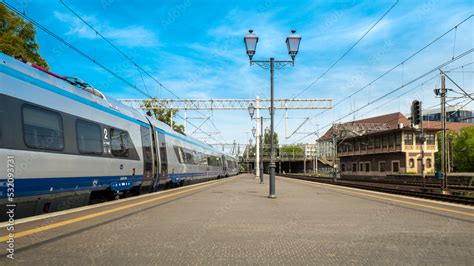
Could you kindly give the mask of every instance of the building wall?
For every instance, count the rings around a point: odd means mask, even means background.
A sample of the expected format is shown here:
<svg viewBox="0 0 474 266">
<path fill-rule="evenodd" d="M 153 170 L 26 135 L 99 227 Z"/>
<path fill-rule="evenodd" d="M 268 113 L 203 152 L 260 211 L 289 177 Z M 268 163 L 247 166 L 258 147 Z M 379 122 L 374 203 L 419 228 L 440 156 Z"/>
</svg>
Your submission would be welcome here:
<svg viewBox="0 0 474 266">
<path fill-rule="evenodd" d="M 341 162 L 340 165 L 341 173 L 344 175 L 375 175 L 373 176 L 381 175 L 383 176 L 387 174 L 398 173 L 404 173 L 406 169 L 405 153 L 401 152 L 395 153 L 376 154 L 358 156 L 342 157 L 340 158 Z M 355 171 L 353 171 L 354 163 L 356 167 Z M 380 169 L 384 163 L 384 169 Z M 398 163 L 398 172 L 396 166 Z"/>
<path fill-rule="evenodd" d="M 346 175 L 367 175 L 382 176 L 391 173 L 421 173 L 421 143 L 417 137 L 420 134 L 409 130 L 401 130 L 394 132 L 388 132 L 384 134 L 370 135 L 349 139 L 346 142 L 354 148 L 339 147 L 338 155 L 341 161 L 340 166 L 340 170 Z M 434 155 L 437 149 L 436 141 L 437 141 L 435 132 L 427 132 L 428 139 L 425 143 L 424 148 L 425 173 L 434 173 Z M 354 172 L 353 164 L 357 164 Z M 359 143 L 366 143 L 364 146 Z"/>
</svg>

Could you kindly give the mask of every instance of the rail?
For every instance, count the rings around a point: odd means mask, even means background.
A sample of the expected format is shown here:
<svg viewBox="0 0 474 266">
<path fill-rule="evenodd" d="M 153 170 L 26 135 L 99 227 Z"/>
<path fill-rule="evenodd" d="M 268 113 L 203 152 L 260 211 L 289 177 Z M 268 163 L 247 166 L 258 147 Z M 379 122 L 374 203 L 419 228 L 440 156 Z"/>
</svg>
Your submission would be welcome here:
<svg viewBox="0 0 474 266">
<path fill-rule="evenodd" d="M 421 184 L 409 184 L 401 182 L 387 181 L 357 180 L 353 180 L 337 179 L 335 183 L 331 178 L 325 178 L 303 175 L 283 174 L 280 176 L 309 181 L 329 184 L 348 187 L 363 189 L 394 194 L 404 195 L 409 196 L 449 202 L 474 206 L 474 197 L 455 195 L 450 195 L 434 192 L 432 188 L 435 184 L 429 184 L 426 189 L 422 189 Z M 471 196 L 474 189 L 473 187 L 458 186 L 450 186 L 449 189 L 457 193 L 464 193 Z"/>
</svg>

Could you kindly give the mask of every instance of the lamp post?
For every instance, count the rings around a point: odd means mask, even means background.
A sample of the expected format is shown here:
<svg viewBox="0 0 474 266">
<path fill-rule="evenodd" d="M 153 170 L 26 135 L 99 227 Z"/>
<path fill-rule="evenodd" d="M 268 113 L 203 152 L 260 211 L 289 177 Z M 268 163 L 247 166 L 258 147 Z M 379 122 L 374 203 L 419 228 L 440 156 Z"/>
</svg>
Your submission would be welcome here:
<svg viewBox="0 0 474 266">
<path fill-rule="evenodd" d="M 249 57 L 250 65 L 256 64 L 265 69 L 270 69 L 270 89 L 271 99 L 270 114 L 271 118 L 270 143 L 270 151 L 271 149 L 269 167 L 270 173 L 269 198 L 276 198 L 275 187 L 275 171 L 274 140 L 274 75 L 275 63 L 279 69 L 280 68 L 290 64 L 294 67 L 294 61 L 299 49 L 299 45 L 302 38 L 296 34 L 296 31 L 292 30 L 290 35 L 287 37 L 286 41 L 288 53 L 291 57 L 291 60 L 275 60 L 273 57 L 268 60 L 253 60 L 253 56 L 255 55 L 258 38 L 253 32 L 253 30 L 249 30 L 249 33 L 244 38 L 244 42 L 247 54 Z"/>
</svg>

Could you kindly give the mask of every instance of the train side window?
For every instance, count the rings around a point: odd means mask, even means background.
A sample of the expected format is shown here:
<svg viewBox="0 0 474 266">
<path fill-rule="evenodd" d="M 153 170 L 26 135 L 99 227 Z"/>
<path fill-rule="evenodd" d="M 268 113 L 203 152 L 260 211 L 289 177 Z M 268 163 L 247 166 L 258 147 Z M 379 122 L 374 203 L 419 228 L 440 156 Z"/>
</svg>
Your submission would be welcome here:
<svg viewBox="0 0 474 266">
<path fill-rule="evenodd" d="M 174 146 L 174 150 L 179 163 L 182 164 L 184 163 L 184 158 L 182 148 L 177 146 Z"/>
<path fill-rule="evenodd" d="M 29 148 L 59 151 L 64 149 L 64 141 L 62 119 L 59 113 L 58 113 L 41 108 L 28 105 L 24 105 L 22 109 L 24 142 Z"/>
<path fill-rule="evenodd" d="M 86 154 L 102 154 L 103 150 L 102 133 L 100 126 L 98 124 L 82 120 L 76 120 L 76 130 L 78 147 L 79 153 Z"/>
<path fill-rule="evenodd" d="M 130 152 L 133 148 L 133 144 L 132 143 L 128 132 L 119 129 L 113 128 L 112 128 L 108 131 L 110 132 L 111 144 L 111 151 L 113 156 L 116 157 L 128 158 L 130 156 Z"/>
</svg>

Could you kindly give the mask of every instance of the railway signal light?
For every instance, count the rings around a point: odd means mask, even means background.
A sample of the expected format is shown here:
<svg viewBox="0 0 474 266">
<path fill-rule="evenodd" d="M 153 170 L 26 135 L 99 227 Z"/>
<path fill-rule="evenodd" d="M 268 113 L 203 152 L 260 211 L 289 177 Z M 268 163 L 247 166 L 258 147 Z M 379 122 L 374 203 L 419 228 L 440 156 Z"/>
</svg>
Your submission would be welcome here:
<svg viewBox="0 0 474 266">
<path fill-rule="evenodd" d="M 421 101 L 415 100 L 412 103 L 412 124 L 415 125 L 421 125 L 422 119 L 422 105 Z"/>
</svg>

